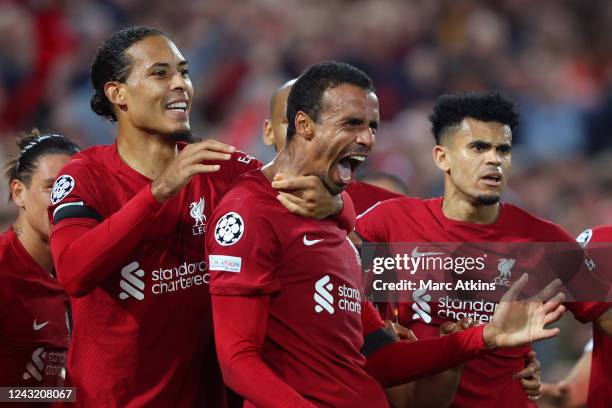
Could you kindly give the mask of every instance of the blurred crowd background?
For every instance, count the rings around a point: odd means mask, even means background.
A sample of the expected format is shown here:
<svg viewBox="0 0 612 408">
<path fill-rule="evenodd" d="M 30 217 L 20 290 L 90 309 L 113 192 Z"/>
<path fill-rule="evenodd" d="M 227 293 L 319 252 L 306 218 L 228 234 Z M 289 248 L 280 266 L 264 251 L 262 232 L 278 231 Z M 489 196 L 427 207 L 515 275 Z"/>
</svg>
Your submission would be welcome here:
<svg viewBox="0 0 612 408">
<path fill-rule="evenodd" d="M 175 42 L 190 62 L 195 95 L 191 119 L 194 136 L 220 139 L 267 161 L 274 153 L 261 142 L 261 123 L 268 114 L 270 93 L 283 82 L 298 75 L 307 65 L 326 59 L 345 60 L 363 69 L 373 78 L 381 104 L 382 122 L 375 147 L 364 172 L 383 171 L 400 177 L 407 184 L 411 195 L 426 197 L 441 194 L 441 178 L 431 159 L 432 140 L 427 117 L 437 96 L 448 91 L 499 89 L 517 104 L 523 120 L 514 137 L 513 171 L 507 200 L 558 223 L 575 235 L 590 226 L 612 222 L 612 88 L 612 2 L 593 0 L 467 0 L 328 0 L 156 1 L 134 0 L 0 0 L 0 161 L 4 162 L 16 152 L 13 141 L 18 132 L 33 128 L 65 134 L 83 146 L 113 143 L 114 127 L 91 112 L 88 101 L 93 93 L 89 80 L 89 66 L 102 39 L 126 25 L 144 24 L 163 29 Z M 587 332 L 572 330 L 575 335 L 564 337 L 541 350 L 545 360 L 559 348 L 569 359 L 578 353 Z M 0 190 L 0 225 L 8 226 L 15 210 L 8 202 L 5 182 Z"/>
</svg>

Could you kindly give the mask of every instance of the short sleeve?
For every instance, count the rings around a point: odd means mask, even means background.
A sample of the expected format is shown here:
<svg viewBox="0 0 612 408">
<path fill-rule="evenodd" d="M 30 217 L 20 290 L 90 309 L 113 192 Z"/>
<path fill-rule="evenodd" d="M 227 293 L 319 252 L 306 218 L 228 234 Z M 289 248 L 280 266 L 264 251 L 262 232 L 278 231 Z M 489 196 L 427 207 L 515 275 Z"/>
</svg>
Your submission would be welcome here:
<svg viewBox="0 0 612 408">
<path fill-rule="evenodd" d="M 52 189 L 50 206 L 48 212 L 50 219 L 54 225 L 63 220 L 68 219 L 94 219 L 101 222 L 102 207 L 101 204 L 97 198 L 100 194 L 96 194 L 96 185 L 92 180 L 90 170 L 86 164 L 84 159 L 74 159 L 65 166 L 60 171 Z"/>
<path fill-rule="evenodd" d="M 207 235 L 206 243 L 211 277 L 210 292 L 214 295 L 239 296 L 258 296 L 272 294 L 280 289 L 280 282 L 275 272 L 276 256 L 279 247 L 275 232 L 267 218 L 262 217 L 263 210 L 258 206 L 256 200 L 245 198 L 224 199 L 213 213 L 211 225 L 215 227 Z"/>
<path fill-rule="evenodd" d="M 378 202 L 362 213 L 357 216 L 355 229 L 358 235 L 365 240 L 371 242 L 387 242 L 386 235 L 385 225 L 383 217 L 385 212 L 380 207 L 384 205 L 380 202 Z"/>
</svg>

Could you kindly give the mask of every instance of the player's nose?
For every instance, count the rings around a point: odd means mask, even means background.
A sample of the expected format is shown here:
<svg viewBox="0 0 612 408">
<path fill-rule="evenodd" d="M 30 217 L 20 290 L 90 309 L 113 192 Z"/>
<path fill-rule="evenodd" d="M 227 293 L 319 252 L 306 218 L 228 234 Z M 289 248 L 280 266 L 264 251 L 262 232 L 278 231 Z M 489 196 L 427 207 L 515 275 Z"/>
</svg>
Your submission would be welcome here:
<svg viewBox="0 0 612 408">
<path fill-rule="evenodd" d="M 375 135 L 372 129 L 368 128 L 361 132 L 359 134 L 356 142 L 361 145 L 368 148 L 369 151 L 373 148 L 375 141 Z"/>
</svg>

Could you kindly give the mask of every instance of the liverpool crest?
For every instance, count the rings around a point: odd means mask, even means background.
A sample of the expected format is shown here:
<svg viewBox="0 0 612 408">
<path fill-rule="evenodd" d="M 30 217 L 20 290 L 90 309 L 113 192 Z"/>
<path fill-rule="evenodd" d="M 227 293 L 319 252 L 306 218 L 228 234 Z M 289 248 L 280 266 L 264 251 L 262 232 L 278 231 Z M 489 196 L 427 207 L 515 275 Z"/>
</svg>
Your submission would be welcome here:
<svg viewBox="0 0 612 408">
<path fill-rule="evenodd" d="M 511 269 L 515 263 L 515 259 L 510 258 L 508 259 L 500 259 L 498 266 L 499 275 L 494 280 L 495 284 L 498 285 L 511 286 L 510 278 L 511 276 Z"/>
<path fill-rule="evenodd" d="M 200 200 L 197 202 L 192 202 L 189 207 L 190 216 L 195 220 L 195 224 L 193 225 L 192 230 L 194 236 L 204 234 L 206 231 L 206 216 L 204 215 L 205 207 L 205 202 L 204 197 L 200 197 Z"/>
</svg>

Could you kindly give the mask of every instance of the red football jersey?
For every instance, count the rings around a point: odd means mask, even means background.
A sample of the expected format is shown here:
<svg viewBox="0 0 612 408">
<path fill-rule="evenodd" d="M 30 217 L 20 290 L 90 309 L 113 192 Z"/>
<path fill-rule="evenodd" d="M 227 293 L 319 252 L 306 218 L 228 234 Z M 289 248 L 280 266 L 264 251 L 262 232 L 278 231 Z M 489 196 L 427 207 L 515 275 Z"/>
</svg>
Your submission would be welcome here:
<svg viewBox="0 0 612 408">
<path fill-rule="evenodd" d="M 587 406 L 595 408 L 602 408 L 609 407 L 612 403 L 612 339 L 601 330 L 598 325 L 593 325 L 593 347 Z M 612 242 L 612 225 L 607 225 L 584 231 L 577 240 L 583 244 L 588 250 L 589 244 L 601 242 L 608 243 Z M 598 251 L 593 250 L 589 252 L 595 262 L 595 265 L 601 264 L 598 258 Z M 609 281 L 611 275 L 610 271 L 607 271 Z M 612 303 L 607 306 L 612 307 Z"/>
<path fill-rule="evenodd" d="M 212 407 L 224 405 L 224 391 L 213 345 L 208 266 L 202 251 L 211 210 L 239 174 L 260 166 L 259 162 L 242 153 L 235 153 L 230 161 L 223 162 L 218 172 L 195 176 L 180 193 L 163 204 L 156 203 L 150 191 L 151 180 L 132 169 L 121 160 L 116 145 L 93 147 L 75 155 L 61 171 L 52 194 L 52 211 L 57 222 L 51 234 L 52 248 L 55 234 L 76 224 L 93 228 L 98 224 L 98 240 L 104 240 L 113 223 L 121 223 L 120 211 L 134 196 L 144 197 L 156 210 L 147 222 L 146 230 L 131 248 L 112 248 L 99 256 L 108 260 L 89 274 L 106 273 L 108 278 L 84 296 L 72 298 L 74 329 L 69 351 L 68 366 L 71 379 L 77 390 L 78 403 L 84 406 L 138 407 L 143 406 L 201 406 Z M 94 255 L 83 259 L 68 260 L 66 268 L 77 263 L 85 265 L 96 261 Z M 67 271 L 58 268 L 58 277 L 65 285 Z M 127 256 L 112 256 L 116 250 L 122 250 Z M 86 219 L 87 212 L 94 215 Z"/>
<path fill-rule="evenodd" d="M 66 352 L 68 348 L 69 333 L 66 309 L 68 297 L 56 279 L 40 267 L 24 248 L 13 230 L 11 228 L 0 236 L 0 386 L 39 387 L 63 386 L 64 382 Z"/>
<path fill-rule="evenodd" d="M 291 214 L 275 198 L 276 194 L 261 171 L 246 174 L 224 198 L 214 212 L 207 242 L 211 275 L 211 294 L 223 296 L 247 296 L 270 295 L 270 309 L 262 355 L 262 359 L 282 380 L 315 406 L 336 407 L 387 407 L 385 395 L 379 383 L 364 371 L 365 357 L 360 351 L 363 344 L 363 320 L 368 318 L 367 312 L 362 314 L 361 274 L 358 262 L 358 254 L 345 233 L 333 220 L 311 220 Z"/>
<path fill-rule="evenodd" d="M 356 181 L 351 183 L 347 186 L 346 191 L 351 197 L 355 208 L 355 212 L 359 215 L 378 202 L 379 202 L 394 198 L 402 197 L 402 195 L 387 190 L 361 181 Z"/>
<path fill-rule="evenodd" d="M 502 203 L 500 215 L 494 223 L 486 225 L 455 221 L 447 218 L 442 212 L 442 198 L 424 200 L 412 198 L 398 198 L 379 203 L 357 218 L 356 231 L 366 240 L 372 242 L 404 243 L 417 242 L 466 242 L 477 243 L 538 242 L 574 242 L 573 238 L 560 227 L 550 222 L 542 220 L 510 204 Z M 519 381 L 511 376 L 525 367 L 524 356 L 530 347 L 523 347 L 488 352 L 464 365 L 459 386 L 453 403 L 454 407 L 512 407 L 529 406 L 529 402 Z M 439 325 L 446 320 L 457 320 L 465 315 L 475 316 L 476 320 L 487 322 L 493 314 L 496 306 L 495 302 L 464 301 L 447 296 L 434 303 L 411 302 L 399 303 L 397 311 L 400 323 L 412 329 L 418 338 L 426 338 L 439 335 Z M 590 311 L 589 304 L 567 305 L 579 318 Z M 519 278 L 521 274 L 513 274 L 508 283 Z M 427 294 L 420 294 L 421 298 Z"/>
</svg>

